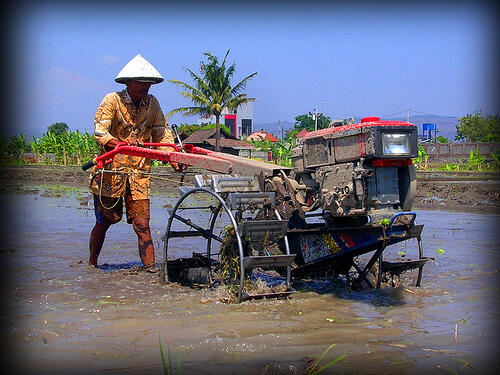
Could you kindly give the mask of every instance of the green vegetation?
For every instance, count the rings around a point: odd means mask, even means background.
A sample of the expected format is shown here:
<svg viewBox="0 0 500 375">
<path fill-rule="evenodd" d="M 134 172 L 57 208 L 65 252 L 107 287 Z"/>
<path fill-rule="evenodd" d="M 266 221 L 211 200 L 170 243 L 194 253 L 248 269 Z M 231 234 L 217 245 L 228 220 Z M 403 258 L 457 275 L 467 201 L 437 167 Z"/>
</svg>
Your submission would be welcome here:
<svg viewBox="0 0 500 375">
<path fill-rule="evenodd" d="M 315 375 L 320 373 L 329 367 L 343 359 L 346 355 L 345 354 L 340 356 L 326 364 L 318 368 L 319 367 L 317 367 L 319 363 L 332 348 L 336 346 L 336 342 L 335 344 L 330 345 L 320 356 L 317 360 L 312 363 L 311 367 L 310 367 L 305 371 L 305 375 Z"/>
<path fill-rule="evenodd" d="M 232 292 L 237 293 L 236 283 L 240 276 L 239 252 L 233 225 L 226 226 L 221 234 L 223 241 L 219 250 L 220 258 L 220 274 L 225 283 L 229 286 Z"/>
<path fill-rule="evenodd" d="M 47 131 L 57 136 L 58 135 L 65 133 L 70 131 L 70 130 L 67 124 L 63 122 L 59 122 L 53 124 L 48 127 Z"/>
<path fill-rule="evenodd" d="M 315 119 L 313 113 L 309 112 L 309 113 L 296 116 L 295 121 L 294 129 L 300 130 L 305 129 L 308 131 L 315 131 Z M 316 114 L 317 118 L 317 130 L 321 129 L 328 128 L 331 121 L 331 119 L 322 113 Z"/>
<path fill-rule="evenodd" d="M 201 129 L 201 126 L 197 124 L 192 124 L 182 123 L 184 124 L 180 124 L 178 128 L 180 132 L 182 132 L 188 135 L 190 135 L 194 133 L 196 131 Z"/>
<path fill-rule="evenodd" d="M 173 366 L 172 360 L 169 347 L 167 347 L 167 359 L 165 357 L 162 345 L 161 335 L 158 332 L 159 345 L 161 360 L 162 361 L 163 375 L 174 375 L 174 370 L 176 375 L 180 375 L 181 365 L 180 357 L 180 353 L 178 352 L 175 368 Z M 323 351 L 323 352 L 309 367 L 304 370 L 304 375 L 315 375 L 319 374 L 336 363 L 337 363 L 346 357 L 346 354 L 340 356 L 322 366 L 318 368 L 320 361 L 327 355 L 330 350 L 336 346 L 336 342 Z"/>
<path fill-rule="evenodd" d="M 468 161 L 468 165 L 469 169 L 473 170 L 477 170 L 480 171 L 486 160 L 486 158 L 480 154 L 480 150 L 476 148 L 476 152 L 475 154 L 473 150 L 470 150 L 470 156 Z"/>
<path fill-rule="evenodd" d="M 293 141 L 290 139 L 283 142 L 272 142 L 266 139 L 267 140 L 255 141 L 248 141 L 255 147 L 260 150 L 265 151 L 271 152 L 272 158 L 274 163 L 287 167 L 292 167 L 291 156 L 291 150 L 293 146 Z"/>
<path fill-rule="evenodd" d="M 78 131 L 71 131 L 65 122 L 58 122 L 49 126 L 43 135 L 29 140 L 22 134 L 8 138 L 0 132 L 0 163 L 7 164 L 23 164 L 30 163 L 78 165 L 95 157 L 98 153 L 98 147 L 92 134 Z M 488 157 L 480 153 L 479 149 L 471 150 L 468 158 L 464 158 L 457 163 L 429 163 L 429 156 L 423 147 L 418 145 L 418 157 L 412 160 L 418 170 L 433 171 L 458 172 L 465 171 L 490 172 L 500 170 L 500 152 L 492 153 Z M 296 134 L 303 129 L 314 130 L 314 115 L 310 112 L 295 116 L 296 121 L 293 129 L 289 131 L 281 142 L 272 142 L 268 140 L 256 141 L 249 141 L 258 149 L 271 153 L 273 163 L 287 167 L 292 167 L 291 152 L 297 141 Z M 498 116 L 481 117 L 480 112 L 462 117 L 458 126 L 462 130 L 457 137 L 465 140 L 478 140 L 476 135 L 470 129 L 485 131 L 486 135 L 481 140 L 497 139 L 491 134 L 498 130 Z M 209 58 L 209 64 L 202 64 L 201 72 L 217 68 L 226 74 L 218 77 L 226 79 L 234 69 L 234 64 L 226 70 L 225 63 L 227 52 L 223 63 L 219 66 L 216 57 L 206 54 Z M 217 124 L 200 125 L 184 123 L 179 126 L 179 130 L 189 135 L 198 130 L 217 128 Z M 330 119 L 319 112 L 318 117 L 318 129 L 329 127 Z M 245 81 L 257 74 L 254 73 L 236 85 L 232 90 L 243 89 Z M 241 94 L 234 97 L 235 100 L 254 100 Z M 447 138 L 439 136 L 438 141 L 442 143 L 450 142 Z M 218 126 L 230 134 L 230 131 L 223 123 Z M 25 152 L 33 152 L 33 157 L 24 157 Z M 153 160 L 151 165 L 160 165 L 163 163 Z M 471 134 L 467 139 L 464 133 Z M 211 78 L 215 73 L 209 73 Z M 344 125 L 348 122 L 344 119 Z M 200 88 L 203 83 L 199 82 Z"/>
<path fill-rule="evenodd" d="M 98 147 L 93 135 L 86 132 L 72 131 L 68 131 L 57 134 L 48 131 L 40 137 L 33 137 L 32 141 L 28 141 L 26 135 L 13 136 L 8 139 L 4 136 L 0 134 L 0 160 L 4 163 L 34 163 L 57 164 L 62 164 L 66 165 L 73 164 L 79 165 L 84 162 L 93 158 L 98 152 Z M 33 158 L 22 159 L 23 154 L 30 151 L 34 154 Z"/>
<path fill-rule="evenodd" d="M 27 139 L 25 135 L 20 135 L 11 137 L 8 141 L 2 134 L 0 139 L 1 151 L 0 149 L 2 159 L 8 158 L 12 158 L 16 161 L 19 162 L 23 154 L 27 148 Z"/>
<path fill-rule="evenodd" d="M 298 133 L 305 128 L 308 131 L 314 131 L 315 127 L 315 116 L 311 111 L 306 114 L 297 115 L 295 118 L 294 128 L 288 131 L 287 131 L 285 139 L 289 141 L 293 140 Z M 316 114 L 317 118 L 317 129 L 323 129 L 329 127 L 331 119 L 322 113 Z M 347 120 L 344 119 L 344 124 L 347 124 Z"/>
<path fill-rule="evenodd" d="M 378 224 L 384 227 L 384 229 L 385 227 L 386 229 L 390 222 L 390 219 L 386 218 L 383 219 L 378 222 Z"/>
<path fill-rule="evenodd" d="M 421 145 L 418 146 L 419 152 L 419 156 L 413 159 L 413 164 L 420 170 L 453 172 L 466 171 L 476 171 L 480 172 L 493 171 L 498 171 L 500 168 L 500 152 L 490 154 L 492 161 L 488 162 L 485 156 L 481 155 L 479 148 L 475 150 L 470 150 L 470 154 L 468 159 L 464 159 L 462 163 L 446 163 L 434 164 L 430 167 L 428 160 L 429 156 Z"/>
<path fill-rule="evenodd" d="M 192 124 L 181 124 L 178 129 L 188 135 L 192 135 L 195 131 L 200 130 L 212 129 L 216 128 L 216 124 L 208 124 L 204 125 Z M 228 133 L 230 133 L 230 130 L 224 124 L 220 124 L 220 128 L 227 132 Z"/>
<path fill-rule="evenodd" d="M 470 150 L 469 158 L 462 163 L 448 163 L 436 165 L 428 170 L 452 172 L 468 171 L 485 172 L 497 171 L 500 170 L 500 152 L 490 154 L 492 161 L 488 162 L 485 156 L 481 155 L 480 150 L 476 148 L 476 151 Z"/>
<path fill-rule="evenodd" d="M 41 138 L 35 138 L 29 143 L 32 150 L 35 154 L 35 159 L 38 159 L 42 155 L 49 153 L 55 154 L 56 161 L 65 165 L 70 164 L 75 164 L 79 165 L 88 160 L 92 159 L 98 152 L 98 147 L 93 135 L 86 132 L 86 130 L 83 134 L 78 131 L 69 131 L 56 135 L 50 132 L 45 133 Z"/>
<path fill-rule="evenodd" d="M 419 169 L 428 169 L 428 159 L 429 157 L 427 153 L 424 148 L 420 145 L 418 147 L 418 157 L 413 159 L 413 164 Z"/>
<path fill-rule="evenodd" d="M 474 142 L 500 142 L 500 118 L 498 115 L 492 116 L 494 115 L 483 116 L 480 110 L 478 111 L 460 118 L 459 117 L 459 122 L 456 126 L 457 132 L 455 139 L 458 140 Z"/>
<path fill-rule="evenodd" d="M 491 153 L 491 156 L 493 160 L 493 167 L 498 170 L 499 168 L 500 170 L 500 151 L 496 153 Z"/>
<path fill-rule="evenodd" d="M 158 333 L 159 340 L 159 344 L 161 359 L 162 360 L 163 372 L 164 375 L 172 375 L 174 374 L 174 370 L 172 366 L 170 351 L 169 347 L 167 347 L 168 357 L 168 366 L 165 360 L 160 333 Z M 179 352 L 177 358 L 176 371 L 176 375 L 180 375 L 180 354 Z"/>
<path fill-rule="evenodd" d="M 239 93 L 246 87 L 246 83 L 257 74 L 257 72 L 250 74 L 234 86 L 231 86 L 231 80 L 235 72 L 235 63 L 226 69 L 226 60 L 230 51 L 229 49 L 220 65 L 217 57 L 208 52 L 203 54 L 208 57 L 208 62 L 200 62 L 200 76 L 186 67 L 186 70 L 194 81 L 194 86 L 179 80 L 168 80 L 186 90 L 179 93 L 189 99 L 194 106 L 176 108 L 168 113 L 167 117 L 175 113 L 180 112 L 187 116 L 194 115 L 214 115 L 216 119 L 216 151 L 220 151 L 220 117 L 224 109 L 234 110 L 240 105 L 255 100 L 255 98 L 250 98 L 245 94 Z"/>
</svg>

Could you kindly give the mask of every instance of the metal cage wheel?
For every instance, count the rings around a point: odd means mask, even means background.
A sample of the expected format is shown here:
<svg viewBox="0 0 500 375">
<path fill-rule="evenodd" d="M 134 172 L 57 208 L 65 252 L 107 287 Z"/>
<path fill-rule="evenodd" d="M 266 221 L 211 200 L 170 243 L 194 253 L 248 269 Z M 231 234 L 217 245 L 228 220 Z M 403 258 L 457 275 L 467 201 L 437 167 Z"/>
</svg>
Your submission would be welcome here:
<svg viewBox="0 0 500 375">
<path fill-rule="evenodd" d="M 243 270 L 243 250 L 242 241 L 238 230 L 238 226 L 235 218 L 233 214 L 226 204 L 223 198 L 218 194 L 206 188 L 195 188 L 189 190 L 180 197 L 173 208 L 171 212 L 168 220 L 165 234 L 163 238 L 164 243 L 163 254 L 163 258 L 160 270 L 160 281 L 163 285 L 169 281 L 167 264 L 168 262 L 168 251 L 169 239 L 174 237 L 175 232 L 172 231 L 172 224 L 175 219 L 189 225 L 197 231 L 203 236 L 207 238 L 207 255 L 210 260 L 211 242 L 214 237 L 213 232 L 217 218 L 221 210 L 226 212 L 235 230 L 235 234 L 237 242 L 240 259 L 240 269 Z M 207 194 L 215 198 L 220 204 L 212 214 L 212 216 L 209 229 L 204 229 L 192 224 L 188 224 L 186 219 L 184 219 L 180 216 L 177 213 L 182 203 L 190 196 L 196 194 Z M 240 272 L 240 279 L 239 298 L 240 300 L 244 281 L 244 272 Z"/>
</svg>

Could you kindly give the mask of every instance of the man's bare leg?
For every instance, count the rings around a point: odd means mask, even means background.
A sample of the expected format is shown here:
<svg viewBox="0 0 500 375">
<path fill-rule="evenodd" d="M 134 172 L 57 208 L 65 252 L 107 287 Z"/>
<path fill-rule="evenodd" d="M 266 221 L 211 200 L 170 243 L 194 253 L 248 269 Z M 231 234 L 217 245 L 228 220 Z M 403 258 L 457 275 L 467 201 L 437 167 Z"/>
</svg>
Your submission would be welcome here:
<svg viewBox="0 0 500 375">
<path fill-rule="evenodd" d="M 97 261 L 103 245 L 106 233 L 109 228 L 110 224 L 101 224 L 97 222 L 96 223 L 92 231 L 90 236 L 89 247 L 90 252 L 89 261 L 89 266 L 97 266 Z"/>
<path fill-rule="evenodd" d="M 139 254 L 142 262 L 145 267 L 153 266 L 155 262 L 155 258 L 154 247 L 151 234 L 149 223 L 149 219 L 137 217 L 135 217 L 132 222 L 134 230 L 138 237 L 138 242 Z"/>
</svg>

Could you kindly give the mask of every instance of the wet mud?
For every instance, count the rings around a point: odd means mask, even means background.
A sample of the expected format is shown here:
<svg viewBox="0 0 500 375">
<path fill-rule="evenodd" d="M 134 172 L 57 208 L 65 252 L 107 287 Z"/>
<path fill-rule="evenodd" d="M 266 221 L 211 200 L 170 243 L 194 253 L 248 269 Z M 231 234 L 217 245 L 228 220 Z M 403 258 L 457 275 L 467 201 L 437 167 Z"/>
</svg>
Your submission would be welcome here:
<svg viewBox="0 0 500 375">
<path fill-rule="evenodd" d="M 159 283 L 158 275 L 139 271 L 140 263 L 135 235 L 131 226 L 122 221 L 109 230 L 97 268 L 87 267 L 89 233 L 95 221 L 89 194 L 81 187 L 29 185 L 25 183 L 21 189 L 1 192 L 4 217 L 9 218 L 8 225 L 3 224 L 2 265 L 2 311 L 1 320 L 5 366 L 14 374 L 163 374 L 159 345 L 160 337 L 165 355 L 170 351 L 174 369 L 180 357 L 180 374 L 300 374 L 332 344 L 337 343 L 320 362 L 320 366 L 342 355 L 342 360 L 325 370 L 321 374 L 435 374 L 491 374 L 497 361 L 499 334 L 499 261 L 498 215 L 425 210 L 418 210 L 417 222 L 425 224 L 423 235 L 424 255 L 434 257 L 424 268 L 422 287 L 413 286 L 415 274 L 405 274 L 397 288 L 350 290 L 343 281 L 320 277 L 293 281 L 298 292 L 285 300 L 262 300 L 231 304 L 225 303 L 222 290 Z M 174 204 L 178 196 L 170 189 L 153 195 L 151 228 L 158 262 L 161 258 L 161 247 L 168 216 L 166 208 Z M 172 256 L 186 256 L 205 250 L 205 240 L 192 239 L 172 245 Z M 409 242 L 387 250 L 384 259 L 416 256 L 416 244 Z"/>
</svg>

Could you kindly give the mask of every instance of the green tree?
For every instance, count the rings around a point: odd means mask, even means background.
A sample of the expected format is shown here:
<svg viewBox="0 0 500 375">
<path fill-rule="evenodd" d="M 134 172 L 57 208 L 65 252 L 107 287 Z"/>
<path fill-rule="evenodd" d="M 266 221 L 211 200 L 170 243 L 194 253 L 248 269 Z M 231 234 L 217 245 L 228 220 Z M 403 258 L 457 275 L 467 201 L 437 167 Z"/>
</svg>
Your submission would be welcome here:
<svg viewBox="0 0 500 375">
<path fill-rule="evenodd" d="M 441 136 L 437 136 L 437 139 L 438 143 L 449 143 L 449 142 L 448 138 Z"/>
<path fill-rule="evenodd" d="M 10 155 L 14 156 L 17 160 L 20 160 L 27 147 L 27 138 L 25 135 L 21 134 L 22 135 L 13 136 L 9 139 L 9 143 L 7 144 L 7 148 Z"/>
<path fill-rule="evenodd" d="M 8 140 L 6 136 L 2 133 L 0 133 L 0 159 L 7 159 L 8 157 L 8 147 L 7 149 L 8 144 Z"/>
<path fill-rule="evenodd" d="M 305 128 L 306 130 L 311 131 L 315 131 L 315 121 L 313 113 L 309 112 L 308 114 L 304 114 L 296 116 L 295 119 L 294 129 L 299 131 Z M 323 129 L 328 127 L 331 121 L 331 119 L 322 113 L 317 113 L 317 129 Z"/>
<path fill-rule="evenodd" d="M 194 86 L 179 80 L 168 80 L 172 83 L 185 89 L 179 93 L 192 101 L 193 106 L 176 108 L 168 113 L 167 117 L 177 112 L 182 112 L 185 116 L 200 115 L 214 115 L 216 119 L 216 151 L 220 151 L 220 117 L 224 109 L 232 110 L 236 109 L 239 105 L 256 100 L 240 92 L 246 87 L 246 83 L 257 74 L 257 72 L 250 74 L 234 86 L 231 86 L 231 80 L 235 72 L 235 63 L 226 68 L 226 60 L 230 50 L 228 50 L 221 64 L 219 64 L 218 58 L 209 52 L 204 53 L 209 61 L 200 63 L 200 76 L 187 68 L 185 69 L 194 81 Z"/>
<path fill-rule="evenodd" d="M 485 117 L 482 115 L 481 111 L 477 111 L 472 113 L 458 119 L 458 124 L 456 125 L 457 133 L 455 139 L 458 140 L 463 140 L 473 142 L 500 142 L 500 117 L 497 115 L 489 115 Z"/>
<path fill-rule="evenodd" d="M 67 124 L 63 122 L 58 122 L 48 126 L 47 131 L 57 136 L 58 135 L 65 133 L 69 131 L 69 128 Z"/>
<path fill-rule="evenodd" d="M 296 135 L 303 129 L 293 128 L 294 129 L 290 129 L 285 132 L 285 137 L 284 137 L 287 142 L 289 142 L 294 141 L 292 140 L 296 138 Z"/>
<path fill-rule="evenodd" d="M 196 124 L 190 124 L 184 123 L 186 124 L 181 124 L 179 127 L 179 131 L 180 131 L 188 135 L 190 135 L 201 128 L 200 125 Z"/>
</svg>

